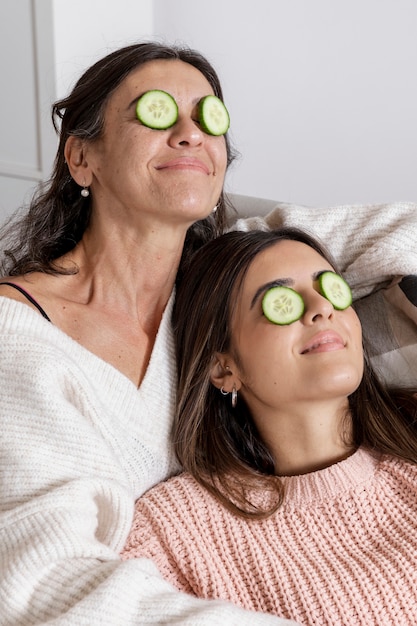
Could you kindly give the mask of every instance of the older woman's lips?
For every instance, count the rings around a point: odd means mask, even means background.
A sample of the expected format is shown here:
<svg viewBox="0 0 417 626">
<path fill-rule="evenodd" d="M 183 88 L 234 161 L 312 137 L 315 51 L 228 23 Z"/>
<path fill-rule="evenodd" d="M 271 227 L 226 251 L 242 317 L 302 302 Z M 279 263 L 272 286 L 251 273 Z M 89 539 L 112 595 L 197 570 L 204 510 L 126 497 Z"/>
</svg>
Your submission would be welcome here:
<svg viewBox="0 0 417 626">
<path fill-rule="evenodd" d="M 174 159 L 170 160 L 161 164 L 156 167 L 157 170 L 161 170 L 165 169 L 172 170 L 199 170 L 208 175 L 210 174 L 210 170 L 206 164 L 200 160 L 195 158 L 189 157 L 181 157 Z"/>
<path fill-rule="evenodd" d="M 343 349 L 345 347 L 345 343 L 339 334 L 333 331 L 325 331 L 315 335 L 302 349 L 299 353 L 304 354 L 310 354 L 335 351 Z"/>
</svg>

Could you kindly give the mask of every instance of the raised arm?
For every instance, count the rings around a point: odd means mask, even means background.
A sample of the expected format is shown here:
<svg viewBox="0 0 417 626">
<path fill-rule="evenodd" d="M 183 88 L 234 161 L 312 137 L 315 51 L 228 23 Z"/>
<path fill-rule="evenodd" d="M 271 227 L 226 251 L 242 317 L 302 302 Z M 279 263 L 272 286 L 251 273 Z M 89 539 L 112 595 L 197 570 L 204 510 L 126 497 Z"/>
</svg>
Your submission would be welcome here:
<svg viewBox="0 0 417 626">
<path fill-rule="evenodd" d="M 254 217 L 238 220 L 232 228 L 240 230 L 259 228 L 267 229 L 282 226 L 295 226 L 307 230 L 322 240 L 336 259 L 353 290 L 355 299 L 367 295 L 375 289 L 397 277 L 417 273 L 417 203 L 399 203 L 387 204 L 357 205 L 343 205 L 331 207 L 313 207 L 279 203 L 265 216 Z M 252 214 L 256 212 L 256 199 L 254 199 Z"/>
</svg>

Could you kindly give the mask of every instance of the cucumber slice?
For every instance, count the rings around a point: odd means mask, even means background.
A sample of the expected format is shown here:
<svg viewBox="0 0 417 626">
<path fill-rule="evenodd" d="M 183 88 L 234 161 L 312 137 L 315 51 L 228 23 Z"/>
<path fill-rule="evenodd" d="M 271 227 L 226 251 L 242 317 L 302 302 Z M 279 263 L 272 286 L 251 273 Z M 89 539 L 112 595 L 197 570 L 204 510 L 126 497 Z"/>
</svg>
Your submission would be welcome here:
<svg viewBox="0 0 417 626">
<path fill-rule="evenodd" d="M 209 95 L 202 98 L 199 102 L 199 119 L 202 129 L 208 134 L 218 136 L 226 133 L 230 125 L 230 118 L 226 107 L 222 101 L 217 97 L 213 95 Z"/>
<path fill-rule="evenodd" d="M 349 307 L 352 303 L 352 295 L 350 287 L 344 279 L 339 275 L 330 271 L 326 271 L 319 276 L 318 280 L 321 293 L 333 306 L 337 310 L 343 310 Z"/>
<path fill-rule="evenodd" d="M 264 314 L 268 320 L 275 324 L 282 325 L 288 325 L 300 319 L 303 315 L 305 306 L 301 295 L 291 288 L 283 286 L 276 286 L 268 290 L 265 294 L 262 301 L 262 308 Z"/>
<path fill-rule="evenodd" d="M 178 107 L 176 102 L 170 94 L 161 90 L 150 90 L 142 95 L 138 100 L 136 107 L 136 116 L 142 124 L 150 128 L 161 130 L 167 129 L 174 125 L 178 118 Z"/>
</svg>

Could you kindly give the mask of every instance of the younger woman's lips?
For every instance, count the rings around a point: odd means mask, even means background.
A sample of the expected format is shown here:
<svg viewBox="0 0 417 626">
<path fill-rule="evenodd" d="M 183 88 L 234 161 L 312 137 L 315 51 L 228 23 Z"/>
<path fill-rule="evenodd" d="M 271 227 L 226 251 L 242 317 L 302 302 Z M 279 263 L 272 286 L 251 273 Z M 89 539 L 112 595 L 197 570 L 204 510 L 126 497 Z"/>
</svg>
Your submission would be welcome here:
<svg viewBox="0 0 417 626">
<path fill-rule="evenodd" d="M 301 354 L 307 354 L 314 353 L 335 351 L 343 349 L 345 347 L 345 343 L 340 335 L 333 331 L 325 331 L 315 335 L 301 350 Z"/>
</svg>

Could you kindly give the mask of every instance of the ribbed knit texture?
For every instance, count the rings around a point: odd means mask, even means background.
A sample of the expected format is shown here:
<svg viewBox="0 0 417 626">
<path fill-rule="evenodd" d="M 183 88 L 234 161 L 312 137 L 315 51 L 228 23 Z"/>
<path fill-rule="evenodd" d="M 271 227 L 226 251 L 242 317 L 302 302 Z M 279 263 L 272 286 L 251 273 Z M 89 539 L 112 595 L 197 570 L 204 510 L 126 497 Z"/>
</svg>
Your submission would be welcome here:
<svg viewBox="0 0 417 626">
<path fill-rule="evenodd" d="M 170 433 L 175 394 L 176 377 L 172 333 L 170 323 L 171 301 L 164 315 L 146 375 L 139 390 L 117 370 L 83 348 L 25 304 L 0 296 L 0 626 L 19 626 L 52 623 L 58 625 L 92 626 L 144 624 L 225 625 L 280 624 L 271 616 L 250 614 L 230 605 L 202 601 L 179 593 L 164 581 L 153 564 L 144 559 L 121 562 L 119 554 L 131 526 L 135 498 L 176 469 L 170 445 Z"/>
<path fill-rule="evenodd" d="M 243 607 L 270 612 L 293 619 L 306 626 L 417 626 L 417 467 L 390 457 L 377 458 L 360 448 L 348 459 L 321 471 L 301 476 L 283 478 L 286 492 L 284 504 L 273 516 L 265 520 L 248 521 L 229 512 L 186 473 L 156 487 L 138 501 L 132 530 L 123 558 L 144 555 L 152 557 L 164 576 L 181 589 L 205 598 L 229 599 Z"/>
</svg>

